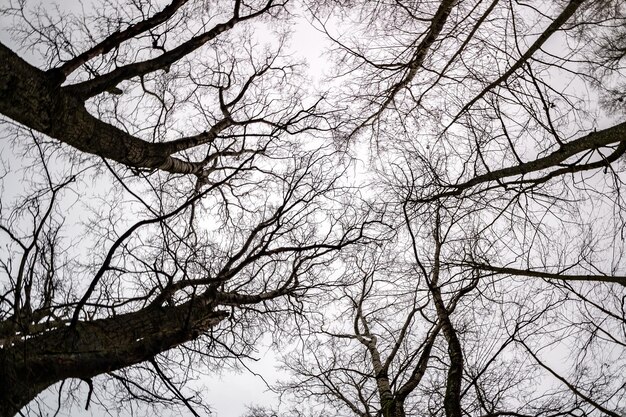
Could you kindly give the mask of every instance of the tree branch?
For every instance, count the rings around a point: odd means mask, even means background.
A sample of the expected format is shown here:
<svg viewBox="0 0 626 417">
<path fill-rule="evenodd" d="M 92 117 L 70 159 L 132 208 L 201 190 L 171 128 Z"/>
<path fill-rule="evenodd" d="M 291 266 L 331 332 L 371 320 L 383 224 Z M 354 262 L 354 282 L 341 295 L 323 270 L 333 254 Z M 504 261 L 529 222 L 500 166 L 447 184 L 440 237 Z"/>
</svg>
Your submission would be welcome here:
<svg viewBox="0 0 626 417">
<path fill-rule="evenodd" d="M 104 55 L 120 45 L 120 44 L 165 22 L 177 12 L 188 0 L 174 0 L 154 16 L 132 25 L 122 31 L 116 31 L 103 40 L 86 51 L 66 62 L 59 67 L 48 70 L 48 73 L 57 80 L 58 86 L 75 70 L 90 60 L 100 55 Z"/>
</svg>

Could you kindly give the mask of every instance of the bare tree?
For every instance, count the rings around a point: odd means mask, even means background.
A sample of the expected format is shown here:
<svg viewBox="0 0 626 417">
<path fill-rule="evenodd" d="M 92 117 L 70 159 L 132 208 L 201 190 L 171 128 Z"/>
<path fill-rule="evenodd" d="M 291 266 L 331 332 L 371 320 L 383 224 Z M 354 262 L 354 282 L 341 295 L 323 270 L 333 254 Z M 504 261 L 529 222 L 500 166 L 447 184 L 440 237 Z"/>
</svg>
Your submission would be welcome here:
<svg viewBox="0 0 626 417">
<path fill-rule="evenodd" d="M 285 1 L 237 2 L 173 2 L 162 6 L 146 2 L 105 2 L 82 14 L 35 7 L 23 0 L 2 5 L 3 17 L 11 20 L 13 40 L 32 53 L 37 67 L 6 46 L 0 45 L 0 112 L 6 116 L 3 122 L 3 196 L 0 211 L 2 285 L 0 315 L 0 415 L 14 415 L 54 383 L 61 383 L 58 408 L 80 383 L 89 389 L 85 403 L 106 403 L 108 396 L 123 403 L 186 407 L 193 415 L 207 408 L 202 397 L 191 392 L 184 382 L 250 354 L 256 340 L 282 315 L 293 313 L 308 289 L 321 284 L 339 249 L 362 241 L 366 227 L 356 210 L 344 207 L 352 193 L 342 178 L 346 166 L 341 156 L 312 133 L 324 131 L 326 115 L 317 109 L 318 100 L 306 97 L 299 65 L 285 56 L 285 29 L 278 26 L 267 42 L 253 36 L 259 25 L 288 18 Z M 58 405 L 34 401 L 25 412 L 45 414 Z"/>
<path fill-rule="evenodd" d="M 322 318 L 303 332 L 293 353 L 283 359 L 293 378 L 280 386 L 285 395 L 325 407 L 329 414 L 368 416 L 438 415 L 503 416 L 622 415 L 625 408 L 625 334 L 623 239 L 623 158 L 626 134 L 620 97 L 624 94 L 624 4 L 615 2 L 500 2 L 483 2 L 309 2 L 316 23 L 334 40 L 337 71 L 333 81 L 344 86 L 332 97 L 340 103 L 351 102 L 338 137 L 370 146 L 370 163 L 377 173 L 369 194 L 380 194 L 386 222 L 395 232 L 384 247 L 372 247 L 345 262 L 345 289 L 327 297 Z"/>
<path fill-rule="evenodd" d="M 626 93 L 626 6 L 618 0 L 490 1 L 239 1 L 105 2 L 81 14 L 34 7 L 22 0 L 1 8 L 19 50 L 0 45 L 0 113 L 4 114 L 3 184 L 22 182 L 23 190 L 3 193 L 0 223 L 5 244 L 2 255 L 0 404 L 4 415 L 13 415 L 47 387 L 61 381 L 70 397 L 78 382 L 88 387 L 87 402 L 104 402 L 108 391 L 118 399 L 157 405 L 181 405 L 194 414 L 202 402 L 184 386 L 196 364 L 218 368 L 226 359 L 246 357 L 260 333 L 274 331 L 297 348 L 284 359 L 294 378 L 280 387 L 297 415 L 569 416 L 620 415 L 626 407 L 626 364 L 623 163 L 626 148 L 623 98 Z M 287 48 L 290 12 L 303 9 L 332 42 L 332 73 L 320 94 L 307 90 L 303 67 L 291 59 Z M 368 163 L 349 165 L 349 155 L 368 149 Z M 278 414 L 270 409 L 251 408 L 250 415 Z"/>
<path fill-rule="evenodd" d="M 445 204 L 430 212 L 417 213 L 405 202 L 403 224 L 397 225 L 387 244 L 356 253 L 344 260 L 345 275 L 334 292 L 313 298 L 320 313 L 293 343 L 297 346 L 282 361 L 293 377 L 279 386 L 286 401 L 295 399 L 323 406 L 326 413 L 336 415 L 377 416 L 434 415 L 520 416 L 599 415 L 619 416 L 623 401 L 623 337 L 624 313 L 620 303 L 624 293 L 619 284 L 582 284 L 578 281 L 595 279 L 589 276 L 518 271 L 514 273 L 477 266 L 475 259 L 489 257 L 492 263 L 503 260 L 492 252 L 497 243 L 478 233 L 485 225 L 475 211 L 466 212 Z M 622 278 L 613 276 L 605 280 L 611 282 Z"/>
</svg>

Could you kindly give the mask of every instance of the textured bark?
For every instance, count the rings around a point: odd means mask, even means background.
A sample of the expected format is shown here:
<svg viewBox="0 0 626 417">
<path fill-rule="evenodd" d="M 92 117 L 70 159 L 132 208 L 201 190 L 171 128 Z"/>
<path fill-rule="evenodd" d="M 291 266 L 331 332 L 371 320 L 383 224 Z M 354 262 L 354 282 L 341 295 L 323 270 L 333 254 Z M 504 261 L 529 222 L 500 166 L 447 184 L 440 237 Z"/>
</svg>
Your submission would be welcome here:
<svg viewBox="0 0 626 417">
<path fill-rule="evenodd" d="M 431 290 L 437 311 L 438 319 L 441 324 L 443 333 L 448 345 L 448 353 L 450 361 L 450 366 L 448 370 L 447 379 L 446 391 L 444 399 L 444 407 L 447 417 L 461 417 L 462 413 L 460 401 L 460 397 L 463 369 L 463 358 L 461 345 L 455 330 L 450 319 L 448 311 L 443 302 L 440 289 L 434 286 Z"/>
<path fill-rule="evenodd" d="M 133 365 L 152 358 L 157 354 L 194 339 L 227 317 L 227 313 L 215 310 L 213 304 L 205 298 L 198 298 L 178 306 L 168 307 L 148 307 L 138 311 L 108 318 L 85 322 L 78 322 L 75 327 L 66 326 L 15 341 L 5 341 L 4 349 L 0 349 L 0 416 L 13 416 L 43 390 L 56 382 L 69 378 L 85 379 Z"/>
<path fill-rule="evenodd" d="M 381 405 L 382 412 L 384 417 L 391 417 L 396 415 L 396 404 L 394 396 L 391 389 L 387 367 L 383 366 L 380 354 L 376 345 L 376 339 L 374 336 L 370 336 L 369 340 L 365 342 L 365 344 L 370 354 Z"/>
<path fill-rule="evenodd" d="M 448 346 L 448 355 L 450 360 L 450 364 L 447 375 L 446 386 L 446 390 L 444 400 L 444 408 L 446 417 L 462 417 L 461 398 L 461 390 L 464 364 L 462 348 L 455 329 L 450 318 L 453 309 L 448 309 L 444 303 L 439 285 L 439 281 L 441 269 L 441 250 L 443 242 L 442 237 L 440 234 L 441 220 L 439 212 L 436 215 L 434 235 L 435 244 L 434 261 L 429 288 L 432 295 L 435 306 L 437 317 Z M 463 293 L 468 290 L 463 290 L 459 293 L 459 297 Z"/>
<path fill-rule="evenodd" d="M 86 153 L 113 160 L 130 167 L 149 169 L 158 169 L 174 173 L 198 173 L 203 169 L 203 164 L 183 161 L 171 155 L 175 152 L 212 141 L 220 131 L 229 126 L 231 122 L 229 118 L 217 123 L 213 128 L 203 134 L 166 143 L 151 143 L 133 136 L 116 127 L 106 123 L 89 114 L 80 98 L 63 88 L 58 86 L 53 76 L 30 65 L 7 47 L 0 43 L 0 113 L 27 127 L 47 135 Z"/>
</svg>

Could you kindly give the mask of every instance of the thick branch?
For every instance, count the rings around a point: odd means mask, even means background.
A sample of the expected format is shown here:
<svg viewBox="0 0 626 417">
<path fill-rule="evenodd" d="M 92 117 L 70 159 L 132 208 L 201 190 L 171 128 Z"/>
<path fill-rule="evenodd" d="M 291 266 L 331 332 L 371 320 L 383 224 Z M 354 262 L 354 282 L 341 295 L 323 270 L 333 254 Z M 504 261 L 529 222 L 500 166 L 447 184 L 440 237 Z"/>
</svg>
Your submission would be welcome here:
<svg viewBox="0 0 626 417">
<path fill-rule="evenodd" d="M 597 149 L 621 142 L 612 154 L 602 160 L 584 165 L 577 165 L 572 167 L 566 166 L 554 171 L 560 174 L 568 173 L 580 166 L 590 170 L 605 166 L 623 154 L 626 149 L 626 122 L 605 129 L 594 132 L 564 144 L 557 150 L 546 156 L 531 161 L 481 174 L 465 182 L 447 186 L 453 189 L 452 190 L 436 194 L 430 197 L 414 199 L 419 203 L 431 202 L 438 199 L 459 195 L 464 191 L 484 183 L 499 181 L 509 177 L 524 175 L 550 168 L 560 166 L 568 159 L 583 152 Z M 546 175 L 552 177 L 551 172 Z"/>
<path fill-rule="evenodd" d="M 384 110 L 387 109 L 401 90 L 409 85 L 415 77 L 427 56 L 430 49 L 440 35 L 453 8 L 457 4 L 457 0 L 443 0 L 440 4 L 433 18 L 424 38 L 419 44 L 416 49 L 411 60 L 405 68 L 406 74 L 395 84 L 390 88 L 386 94 L 387 98 L 380 106 L 376 112 L 371 115 L 356 128 L 353 132 L 354 134 L 370 122 L 381 115 Z"/>
<path fill-rule="evenodd" d="M 170 155 L 176 152 L 210 142 L 224 129 L 231 124 L 230 118 L 220 121 L 210 129 L 202 134 L 165 143 L 151 143 L 131 135 L 116 127 L 106 123 L 89 114 L 81 100 L 64 90 L 57 87 L 49 75 L 29 64 L 4 45 L 0 44 L 0 113 L 27 127 L 45 134 L 86 153 L 113 160 L 130 167 L 145 169 L 157 169 L 173 173 L 191 173 L 196 174 L 202 171 L 204 164 L 184 161 Z"/>
<path fill-rule="evenodd" d="M 77 323 L 75 327 L 62 327 L 11 344 L 0 350 L 0 416 L 12 416 L 44 389 L 57 382 L 69 378 L 88 378 L 143 362 L 162 352 L 189 341 L 211 328 L 227 317 L 227 313 L 215 310 L 213 302 L 207 297 L 194 299 L 178 306 L 162 308 L 148 307 L 135 312 L 97 320 Z"/>
<path fill-rule="evenodd" d="M 233 28 L 237 23 L 254 18 L 266 12 L 273 7 L 273 1 L 270 0 L 263 8 L 258 11 L 239 18 L 239 9 L 235 10 L 232 18 L 225 22 L 215 25 L 212 29 L 185 42 L 173 49 L 155 58 L 122 66 L 117 68 L 109 73 L 81 83 L 65 87 L 74 94 L 78 95 L 84 99 L 91 97 L 108 90 L 114 87 L 122 81 L 147 74 L 161 69 L 166 70 L 174 63 L 198 49 L 221 34 Z"/>
<path fill-rule="evenodd" d="M 450 319 L 448 311 L 445 306 L 441 296 L 441 292 L 439 287 L 433 286 L 431 290 L 435 304 L 439 321 L 448 345 L 448 353 L 450 361 L 450 366 L 448 370 L 446 390 L 444 401 L 444 406 L 447 417 L 461 417 L 462 413 L 460 401 L 460 395 L 463 371 L 463 363 L 464 363 L 461 345 L 456 332 Z"/>
<path fill-rule="evenodd" d="M 189 0 L 174 0 L 167 6 L 153 16 L 147 19 L 130 26 L 122 31 L 117 31 L 91 48 L 65 63 L 59 67 L 51 70 L 48 72 L 59 74 L 58 84 L 61 84 L 66 78 L 70 74 L 82 65 L 95 57 L 105 54 L 117 47 L 122 43 L 163 23 L 169 19 L 182 6 Z"/>
<path fill-rule="evenodd" d="M 444 406 L 446 417 L 462 417 L 461 400 L 460 394 L 462 382 L 464 362 L 461 344 L 450 317 L 451 311 L 446 307 L 441 294 L 441 290 L 438 284 L 440 276 L 440 265 L 442 241 L 439 230 L 440 224 L 439 211 L 437 213 L 434 236 L 435 244 L 434 261 L 431 279 L 428 284 L 435 306 L 439 323 L 448 345 L 448 355 L 450 360 L 450 364 L 447 375 L 446 391 L 444 399 Z"/>
<path fill-rule="evenodd" d="M 404 401 L 419 385 L 426 372 L 431 355 L 432 348 L 441 328 L 441 324 L 438 324 L 431 332 L 423 345 L 423 349 L 418 361 L 410 376 L 407 380 L 398 390 L 395 397 L 400 401 Z"/>
<path fill-rule="evenodd" d="M 481 92 L 466 104 L 463 107 L 453 119 L 448 126 L 449 127 L 461 117 L 461 115 L 471 108 L 474 104 L 482 98 L 491 90 L 499 85 L 506 80 L 519 69 L 523 67 L 526 62 L 542 47 L 544 43 L 568 21 L 585 0 L 571 0 L 563 10 L 552 22 L 546 29 L 535 41 L 530 47 L 505 73 L 485 87 Z"/>
<path fill-rule="evenodd" d="M 476 262 L 458 264 L 461 266 L 469 266 L 483 271 L 487 271 L 499 274 L 518 276 L 532 277 L 548 279 L 556 279 L 566 281 L 580 281 L 603 282 L 612 282 L 621 284 L 626 286 L 626 276 L 599 275 L 595 274 L 589 274 L 573 275 L 561 273 L 552 273 L 543 271 L 519 269 L 508 267 L 500 267 Z"/>
</svg>

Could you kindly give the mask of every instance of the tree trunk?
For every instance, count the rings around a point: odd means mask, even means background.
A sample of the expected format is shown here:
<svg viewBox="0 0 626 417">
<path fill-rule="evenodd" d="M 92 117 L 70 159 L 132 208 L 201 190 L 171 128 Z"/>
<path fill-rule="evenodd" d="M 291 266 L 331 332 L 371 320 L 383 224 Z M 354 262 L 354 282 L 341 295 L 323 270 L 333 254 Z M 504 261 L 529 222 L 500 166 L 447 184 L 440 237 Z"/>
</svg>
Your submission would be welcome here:
<svg viewBox="0 0 626 417">
<path fill-rule="evenodd" d="M 68 378 L 80 378 L 85 379 L 140 363 L 160 353 L 197 337 L 227 317 L 227 312 L 214 310 L 214 305 L 203 299 L 195 299 L 181 305 L 172 307 L 147 307 L 139 311 L 102 319 L 77 323 L 75 327 L 61 327 L 27 338 L 5 343 L 0 352 L 0 417 L 13 416 L 45 389 L 55 383 Z"/>
</svg>

